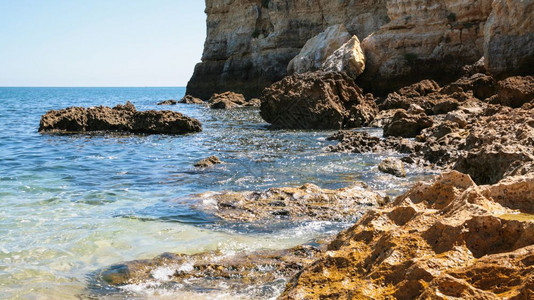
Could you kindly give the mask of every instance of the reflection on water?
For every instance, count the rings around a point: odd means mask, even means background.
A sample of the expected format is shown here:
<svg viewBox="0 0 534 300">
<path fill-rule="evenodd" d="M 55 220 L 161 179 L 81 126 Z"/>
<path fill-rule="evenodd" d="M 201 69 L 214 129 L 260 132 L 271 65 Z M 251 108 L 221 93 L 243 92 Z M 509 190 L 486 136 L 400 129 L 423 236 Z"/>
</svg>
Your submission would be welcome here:
<svg viewBox="0 0 534 300">
<path fill-rule="evenodd" d="M 334 233 L 349 225 L 316 222 L 263 229 L 250 224 L 223 224 L 207 215 L 195 211 L 175 200 L 208 191 L 264 189 L 277 186 L 296 186 L 308 182 L 332 189 L 349 185 L 352 181 L 364 181 L 372 187 L 395 196 L 413 181 L 426 176 L 421 170 L 410 170 L 409 178 L 399 179 L 377 173 L 376 165 L 385 156 L 375 155 L 325 153 L 322 149 L 331 143 L 325 139 L 331 132 L 295 131 L 268 131 L 256 109 L 240 109 L 229 111 L 215 111 L 199 105 L 154 106 L 159 100 L 182 97 L 184 88 L 0 88 L 0 237 L 0 288 L 5 298 L 27 297 L 65 299 L 87 294 L 88 274 L 102 267 L 127 260 L 153 257 L 163 252 L 196 253 L 209 250 L 233 251 L 245 249 L 286 248 Z M 40 116 L 48 110 L 72 106 L 115 105 L 131 100 L 138 109 L 173 109 L 199 119 L 203 124 L 204 132 L 183 136 L 102 134 L 90 135 L 41 135 L 37 133 Z M 217 154 L 226 163 L 200 171 L 192 166 L 194 161 Z M 171 298 L 191 296 L 173 294 Z M 132 295 L 143 296 L 146 291 Z M 125 296 L 114 294 L 112 298 Z"/>
</svg>

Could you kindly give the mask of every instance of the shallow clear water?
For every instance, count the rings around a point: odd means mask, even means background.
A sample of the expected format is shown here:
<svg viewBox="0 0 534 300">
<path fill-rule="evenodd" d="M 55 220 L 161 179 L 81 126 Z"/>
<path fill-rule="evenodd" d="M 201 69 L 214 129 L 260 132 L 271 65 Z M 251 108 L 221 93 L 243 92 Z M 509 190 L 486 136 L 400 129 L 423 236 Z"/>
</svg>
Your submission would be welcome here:
<svg viewBox="0 0 534 300">
<path fill-rule="evenodd" d="M 256 230 L 219 223 L 211 217 L 195 212 L 175 199 L 194 199 L 194 194 L 209 191 L 262 189 L 279 186 L 298 185 L 309 182 L 327 188 L 337 188 L 349 185 L 355 181 L 363 181 L 389 195 L 398 194 L 412 182 L 428 175 L 421 170 L 410 169 L 408 178 L 400 179 L 378 173 L 375 167 L 384 155 L 338 154 L 324 152 L 323 148 L 332 143 L 324 139 L 333 132 L 293 131 L 268 131 L 256 109 L 240 109 L 228 111 L 215 111 L 199 105 L 156 106 L 157 101 L 182 98 L 185 88 L 0 88 L 0 282 L 1 298 L 53 299 L 86 298 L 92 293 L 86 288 L 93 272 L 106 266 L 128 260 L 153 257 L 164 252 L 195 253 L 210 250 L 230 251 L 266 248 L 278 249 L 290 247 L 332 234 L 349 225 L 326 222 L 314 222 L 264 230 Z M 49 110 L 73 106 L 116 105 L 129 100 L 139 109 L 171 109 L 199 119 L 203 124 L 204 132 L 187 136 L 141 135 L 42 135 L 37 132 L 40 116 Z M 194 162 L 213 154 L 217 155 L 226 163 L 207 170 L 197 170 L 192 166 Z M 138 286 L 123 295 L 95 295 L 99 298 L 143 297 L 162 293 Z M 202 296 L 171 291 L 170 298 L 193 298 Z M 379 130 L 368 130 L 379 135 Z"/>
</svg>

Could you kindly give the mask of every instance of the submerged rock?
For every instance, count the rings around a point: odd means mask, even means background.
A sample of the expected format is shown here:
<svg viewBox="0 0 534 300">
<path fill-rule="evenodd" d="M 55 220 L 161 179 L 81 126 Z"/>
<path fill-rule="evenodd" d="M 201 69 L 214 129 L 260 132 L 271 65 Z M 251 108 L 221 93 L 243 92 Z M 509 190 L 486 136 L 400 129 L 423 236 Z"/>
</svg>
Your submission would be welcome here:
<svg viewBox="0 0 534 300">
<path fill-rule="evenodd" d="M 376 112 L 374 101 L 362 96 L 362 91 L 349 76 L 344 73 L 326 72 L 314 72 L 289 76 L 265 89 L 263 94 L 260 114 L 264 120 L 272 124 L 273 128 L 304 129 L 340 129 L 344 127 L 352 127 L 355 122 L 364 123 L 359 126 L 366 125 Z M 362 112 L 366 111 L 358 116 L 358 112 Z M 367 117 L 360 117 L 370 115 Z"/>
<path fill-rule="evenodd" d="M 202 127 L 199 121 L 174 111 L 157 111 L 153 110 L 145 111 L 137 111 L 132 103 L 128 102 L 124 105 L 118 105 L 113 108 L 103 106 L 87 108 L 79 107 L 71 107 L 60 110 L 51 110 L 41 117 L 39 132 L 51 132 L 80 133 L 95 131 L 113 131 L 137 133 L 158 134 L 183 134 L 202 131 Z"/>
<path fill-rule="evenodd" d="M 222 164 L 222 162 L 219 157 L 218 157 L 214 155 L 207 158 L 201 160 L 195 163 L 194 166 L 197 167 L 204 168 L 213 166 L 218 164 Z"/>
<path fill-rule="evenodd" d="M 97 279 L 104 288 L 117 287 L 137 284 L 150 286 L 156 289 L 179 290 L 183 292 L 193 292 L 208 295 L 212 293 L 221 294 L 221 293 L 246 296 L 250 298 L 270 298 L 274 292 L 272 288 L 282 289 L 287 279 L 299 272 L 320 253 L 320 249 L 310 246 L 300 246 L 285 250 L 260 250 L 252 252 L 241 251 L 230 254 L 226 254 L 218 252 L 208 252 L 191 255 L 165 253 L 153 259 L 132 261 L 111 266 L 99 272 Z"/>
<path fill-rule="evenodd" d="M 403 162 L 399 159 L 393 158 L 387 158 L 381 162 L 378 166 L 379 171 L 399 177 L 405 177 L 406 173 Z"/>
<path fill-rule="evenodd" d="M 190 95 L 185 95 L 182 99 L 178 101 L 178 103 L 187 104 L 205 104 L 205 103 L 202 99 L 194 97 Z"/>
<path fill-rule="evenodd" d="M 371 210 L 352 227 L 340 233 L 327 247 L 327 251 L 290 281 L 280 299 L 441 299 L 445 298 L 466 299 L 496 299 L 505 295 L 510 299 L 530 299 L 534 288 L 534 214 L 534 205 L 532 195 L 534 191 L 534 175 L 515 177 L 491 186 L 478 186 L 466 175 L 454 171 L 438 176 L 432 183 L 419 183 L 386 207 Z"/>
<path fill-rule="evenodd" d="M 275 188 L 260 192 L 247 191 L 237 192 L 206 193 L 199 195 L 200 203 L 195 208 L 214 215 L 224 220 L 231 221 L 250 222 L 274 220 L 299 221 L 314 220 L 325 220 L 332 221 L 349 220 L 362 213 L 370 207 L 384 204 L 385 200 L 378 194 L 371 191 L 362 184 L 336 190 L 322 189 L 312 184 L 306 184 L 298 188 L 287 187 Z"/>
<path fill-rule="evenodd" d="M 210 106 L 210 108 L 215 109 L 229 109 L 249 106 L 256 107 L 260 105 L 260 100 L 256 98 L 253 98 L 247 101 L 243 95 L 238 93 L 230 92 L 226 92 L 221 94 L 215 94 L 210 98 L 208 102 Z"/>
<path fill-rule="evenodd" d="M 168 100 L 165 100 L 158 103 L 156 104 L 159 105 L 176 105 L 178 102 L 176 100 L 172 99 Z"/>
</svg>

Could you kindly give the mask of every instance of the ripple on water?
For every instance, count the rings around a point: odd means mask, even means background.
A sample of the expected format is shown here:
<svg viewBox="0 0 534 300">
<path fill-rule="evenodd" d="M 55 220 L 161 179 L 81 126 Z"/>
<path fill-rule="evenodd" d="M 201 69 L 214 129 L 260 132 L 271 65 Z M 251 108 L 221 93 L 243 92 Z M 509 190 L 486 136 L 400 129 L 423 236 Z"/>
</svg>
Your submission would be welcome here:
<svg viewBox="0 0 534 300">
<path fill-rule="evenodd" d="M 429 175 L 423 170 L 409 169 L 409 178 L 399 179 L 377 173 L 376 165 L 385 155 L 370 155 L 325 153 L 322 149 L 332 143 L 324 139 L 333 132 L 293 131 L 268 131 L 256 109 L 212 110 L 200 105 L 181 105 L 162 107 L 154 105 L 162 99 L 182 98 L 185 88 L 0 88 L 0 120 L 0 231 L 2 238 L 0 245 L 0 284 L 4 297 L 74 298 L 85 291 L 88 281 L 87 274 L 108 265 L 128 260 L 153 257 L 165 251 L 192 254 L 210 250 L 235 251 L 246 249 L 283 249 L 333 234 L 350 224 L 313 222 L 297 224 L 274 224 L 270 227 L 253 224 L 223 224 L 172 200 L 208 191 L 237 190 L 263 190 L 271 187 L 298 186 L 308 182 L 327 188 L 339 188 L 362 180 L 372 187 L 394 195 L 399 193 L 411 182 Z M 76 105 L 86 106 L 103 105 L 113 106 L 131 100 L 138 109 L 172 109 L 199 119 L 204 125 L 204 132 L 182 136 L 101 134 L 87 135 L 41 135 L 37 132 L 40 116 L 49 110 Z M 161 296 L 167 292 L 153 286 L 132 286 L 114 297 L 143 297 L 149 294 Z M 215 154 L 226 163 L 203 171 L 193 167 L 194 162 Z M 186 294 L 178 295 L 171 291 L 168 297 L 173 299 L 200 296 Z M 265 294 L 276 294 L 281 284 L 265 288 Z M 235 299 L 236 295 L 220 293 L 205 296 Z M 376 136 L 380 130 L 366 129 Z"/>
</svg>

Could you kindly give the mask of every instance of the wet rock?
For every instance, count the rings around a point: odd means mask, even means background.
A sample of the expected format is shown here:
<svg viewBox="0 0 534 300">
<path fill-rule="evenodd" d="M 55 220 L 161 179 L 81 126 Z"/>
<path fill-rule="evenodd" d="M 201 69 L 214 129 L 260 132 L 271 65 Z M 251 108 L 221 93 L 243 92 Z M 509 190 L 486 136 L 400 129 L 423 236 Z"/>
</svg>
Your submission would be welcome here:
<svg viewBox="0 0 534 300">
<path fill-rule="evenodd" d="M 365 68 L 365 59 L 364 54 L 360 46 L 360 42 L 357 36 L 353 36 L 349 41 L 344 44 L 331 55 L 328 57 L 322 66 L 322 70 L 329 72 L 344 72 L 353 78 L 357 78 L 361 74 L 362 74 Z"/>
<path fill-rule="evenodd" d="M 156 104 L 159 105 L 176 105 L 178 102 L 176 100 L 172 99 L 168 100 L 165 100 L 158 103 Z"/>
<path fill-rule="evenodd" d="M 343 130 L 327 138 L 329 140 L 336 140 L 340 142 L 336 145 L 327 146 L 326 151 L 333 152 L 364 153 L 374 152 L 372 153 L 391 151 L 391 150 L 403 153 L 415 153 L 420 147 L 419 143 L 406 139 L 394 137 L 389 137 L 385 139 L 379 137 L 373 136 L 366 132 Z"/>
<path fill-rule="evenodd" d="M 524 104 L 534 100 L 534 76 L 527 76 L 523 77 L 519 76 L 511 77 L 498 82 L 497 87 L 497 95 L 491 101 L 491 103 L 503 105 L 513 107 L 515 108 L 520 107 Z"/>
<path fill-rule="evenodd" d="M 226 92 L 221 94 L 215 94 L 208 100 L 211 109 L 230 109 L 240 107 L 244 105 L 246 101 L 243 95 L 231 92 Z"/>
<path fill-rule="evenodd" d="M 222 162 L 219 157 L 218 157 L 214 155 L 207 158 L 201 160 L 195 163 L 194 166 L 197 167 L 204 168 L 213 166 L 218 164 L 222 164 Z"/>
<path fill-rule="evenodd" d="M 273 188 L 260 192 L 247 191 L 237 192 L 206 193 L 198 196 L 201 200 L 195 208 L 229 221 L 252 222 L 274 220 L 296 221 L 319 220 L 350 220 L 372 206 L 384 204 L 385 200 L 379 195 L 371 191 L 364 184 L 357 184 L 353 186 L 336 190 L 322 189 L 312 184 L 306 184 L 298 188 L 287 187 L 281 188 Z"/>
<path fill-rule="evenodd" d="M 391 109 L 389 110 L 383 110 L 378 112 L 373 120 L 369 125 L 370 127 L 374 127 L 383 128 L 386 124 L 390 123 L 393 118 L 393 117 L 397 112 L 403 110 L 401 109 Z M 411 110 L 410 113 L 414 113 L 414 110 Z M 417 113 L 420 113 L 419 109 Z M 420 108 L 421 107 L 417 105 L 417 107 L 419 107 Z"/>
<path fill-rule="evenodd" d="M 230 293 L 235 296 L 241 295 L 251 298 L 265 298 L 265 289 L 282 288 L 287 279 L 299 272 L 317 256 L 321 253 L 321 249 L 306 245 L 284 250 L 239 251 L 231 254 L 214 251 L 190 255 L 165 253 L 153 259 L 131 261 L 111 266 L 100 271 L 96 276 L 99 283 L 105 289 L 130 285 L 148 285 L 155 289 L 168 290 L 178 289 L 183 292 L 201 293 L 205 295 L 226 293 Z"/>
<path fill-rule="evenodd" d="M 532 214 L 534 186 L 534 175 L 511 178 L 502 183 L 489 186 L 478 186 L 466 175 L 454 171 L 437 176 L 431 183 L 419 183 L 386 207 L 374 209 L 368 212 L 352 227 L 340 233 L 328 246 L 327 251 L 290 281 L 280 299 L 348 299 L 352 298 L 373 299 L 441 299 L 445 298 L 468 299 L 495 299 L 504 296 L 513 299 L 527 299 L 532 295 L 534 267 L 534 218 Z"/>
<path fill-rule="evenodd" d="M 378 166 L 379 171 L 399 177 L 405 177 L 406 175 L 406 171 L 405 171 L 403 162 L 401 160 L 394 158 L 387 158 L 381 162 Z"/>
<path fill-rule="evenodd" d="M 272 128 L 305 129 L 340 129 L 347 125 L 350 113 L 352 107 L 366 103 L 366 99 L 362 95 L 362 91 L 346 73 L 322 72 L 314 72 L 289 76 L 265 89 L 263 94 L 260 114 L 264 120 L 272 124 Z"/>
<path fill-rule="evenodd" d="M 297 56 L 290 61 L 287 68 L 287 72 L 289 75 L 309 72 L 320 70 L 323 65 L 330 56 L 352 38 L 343 24 L 337 24 L 329 27 L 323 32 L 308 40 Z"/>
<path fill-rule="evenodd" d="M 178 101 L 178 103 L 187 104 L 205 104 L 205 103 L 202 99 L 194 97 L 190 95 L 185 95 L 182 99 Z"/>
<path fill-rule="evenodd" d="M 384 137 L 393 136 L 411 138 L 416 137 L 423 129 L 433 126 L 433 120 L 424 114 L 409 114 L 404 111 L 398 111 L 392 118 L 391 122 L 384 126 Z"/>
<path fill-rule="evenodd" d="M 183 134 L 196 132 L 200 132 L 202 129 L 201 123 L 197 120 L 186 116 L 180 113 L 172 111 L 157 111 L 153 110 L 145 111 L 137 111 L 132 103 L 128 102 L 124 105 L 118 105 L 113 108 L 103 106 L 87 108 L 79 107 L 71 107 L 60 110 L 51 110 L 41 117 L 39 132 L 78 133 L 82 133 L 94 131 L 111 131 L 154 134 Z"/>
</svg>

